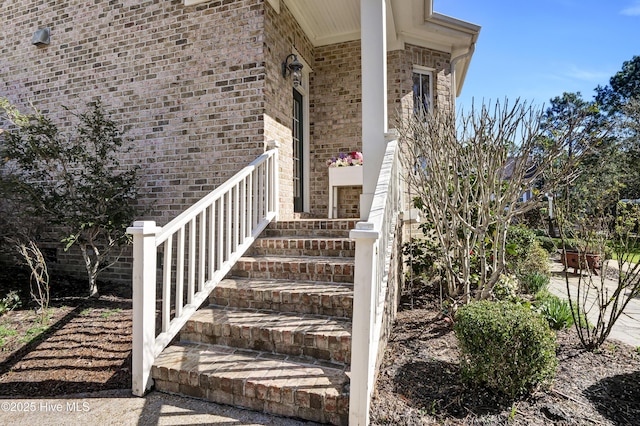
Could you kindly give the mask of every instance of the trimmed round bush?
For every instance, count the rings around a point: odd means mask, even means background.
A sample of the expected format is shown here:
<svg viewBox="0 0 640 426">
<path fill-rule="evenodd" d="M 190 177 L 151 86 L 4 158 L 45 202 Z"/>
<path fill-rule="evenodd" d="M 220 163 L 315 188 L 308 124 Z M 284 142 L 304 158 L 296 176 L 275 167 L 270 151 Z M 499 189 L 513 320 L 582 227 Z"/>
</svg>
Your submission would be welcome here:
<svg viewBox="0 0 640 426">
<path fill-rule="evenodd" d="M 465 382 L 475 385 L 485 386 L 503 393 L 512 398 L 522 394 L 529 393 L 536 388 L 549 386 L 554 377 L 557 364 L 555 335 L 544 318 L 527 307 L 504 301 L 497 302 L 481 301 L 464 306 L 458 310 L 454 330 L 460 344 L 460 363 L 462 378 Z"/>
</svg>

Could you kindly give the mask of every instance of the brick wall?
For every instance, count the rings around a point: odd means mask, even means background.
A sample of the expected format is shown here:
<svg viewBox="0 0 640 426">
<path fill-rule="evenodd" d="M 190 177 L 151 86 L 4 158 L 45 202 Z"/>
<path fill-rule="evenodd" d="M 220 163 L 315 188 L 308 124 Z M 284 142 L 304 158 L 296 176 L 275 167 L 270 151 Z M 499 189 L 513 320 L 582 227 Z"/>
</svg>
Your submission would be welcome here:
<svg viewBox="0 0 640 426">
<path fill-rule="evenodd" d="M 262 0 L 211 1 L 197 6 L 185 7 L 181 0 L 161 1 L 103 1 L 97 2 L 40 0 L 27 2 L 0 1 L 0 14 L 4 23 L 0 28 L 0 93 L 24 108 L 31 102 L 42 111 L 58 116 L 62 105 L 76 109 L 99 97 L 116 120 L 126 127 L 133 149 L 127 161 L 141 165 L 141 209 L 152 207 L 146 217 L 164 224 L 258 156 L 264 149 L 265 70 L 264 57 L 264 6 Z M 37 48 L 31 44 L 31 37 L 36 30 L 44 27 L 51 28 L 51 44 Z M 129 265 L 125 262 L 111 273 L 116 278 L 130 277 Z M 60 253 L 61 260 L 69 255 Z"/>
<path fill-rule="evenodd" d="M 141 164 L 143 204 L 154 205 L 149 217 L 163 224 L 225 180 L 262 152 L 264 143 L 263 126 L 265 69 L 262 56 L 263 48 L 264 7 L 261 0 L 213 1 L 192 7 L 184 7 L 182 1 L 136 1 L 100 2 L 39 0 L 28 2 L 1 2 L 0 12 L 4 22 L 0 30 L 0 95 L 25 106 L 31 100 L 40 110 L 56 112 L 63 104 L 75 108 L 100 97 L 114 117 L 127 128 L 134 147 L 130 160 Z M 44 47 L 33 46 L 30 42 L 33 32 L 42 27 L 51 27 L 51 44 Z"/>
<path fill-rule="evenodd" d="M 295 50 L 304 61 L 314 68 L 314 49 L 310 42 L 283 2 L 278 14 L 268 3 L 265 8 L 265 22 L 264 49 L 265 67 L 267 76 L 265 84 L 264 96 L 265 102 L 265 140 L 276 140 L 280 142 L 280 219 L 293 219 L 293 184 L 292 137 L 293 85 L 291 77 L 284 78 L 281 73 L 281 65 L 285 58 Z"/>
<path fill-rule="evenodd" d="M 278 140 L 281 144 L 280 191 L 281 219 L 293 217 L 291 144 L 292 80 L 281 76 L 281 61 L 295 49 L 311 68 L 309 96 L 310 104 L 310 213 L 327 217 L 328 177 L 325 161 L 341 151 L 361 150 L 361 112 L 360 41 L 355 41 L 314 48 L 283 2 L 278 14 L 263 0 L 210 1 L 196 6 L 184 7 L 182 0 L 152 1 L 83 2 L 79 0 L 38 0 L 29 2 L 1 2 L 0 11 L 4 25 L 0 26 L 0 95 L 25 108 L 31 102 L 41 110 L 59 117 L 63 105 L 76 109 L 99 97 L 126 130 L 133 149 L 127 158 L 128 163 L 141 165 L 141 210 L 149 211 L 144 218 L 166 223 L 263 152 L 266 140 Z M 411 94 L 411 69 L 414 64 L 435 67 L 436 106 L 448 100 L 449 56 L 410 45 L 403 51 L 389 52 L 389 114 Z M 345 188 L 340 191 L 341 215 L 356 217 L 360 188 Z M 30 44 L 33 33 L 44 26 L 51 28 L 51 44 L 40 48 Z M 125 262 L 114 275 L 124 277 L 129 273 Z"/>
</svg>

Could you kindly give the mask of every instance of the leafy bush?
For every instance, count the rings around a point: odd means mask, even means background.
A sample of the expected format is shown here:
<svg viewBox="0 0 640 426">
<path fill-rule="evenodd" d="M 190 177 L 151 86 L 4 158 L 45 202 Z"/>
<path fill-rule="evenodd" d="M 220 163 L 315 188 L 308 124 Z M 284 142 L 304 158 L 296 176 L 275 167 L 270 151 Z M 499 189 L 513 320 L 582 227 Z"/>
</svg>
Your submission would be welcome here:
<svg viewBox="0 0 640 426">
<path fill-rule="evenodd" d="M 546 289 L 550 281 L 549 275 L 538 272 L 533 272 L 527 274 L 522 277 L 520 281 L 525 292 L 529 294 L 535 294 L 544 289 Z"/>
<path fill-rule="evenodd" d="M 498 300 L 514 300 L 517 295 L 519 287 L 519 282 L 515 275 L 508 275 L 502 274 L 499 279 L 494 286 L 492 292 L 493 290 L 494 297 Z"/>
<path fill-rule="evenodd" d="M 550 274 L 549 257 L 549 253 L 544 248 L 540 246 L 538 242 L 536 240 L 530 247 L 528 252 L 524 258 L 520 263 L 517 270 L 519 276 L 521 276 L 532 273 L 538 273 L 547 275 Z"/>
<path fill-rule="evenodd" d="M 540 306 L 539 311 L 542 316 L 546 319 L 552 329 L 558 330 L 571 327 L 574 323 L 571 308 L 568 302 L 556 296 L 550 295 Z"/>
<path fill-rule="evenodd" d="M 535 241 L 535 233 L 526 227 L 520 225 L 518 226 L 511 226 L 508 228 L 506 242 L 506 260 L 510 271 L 517 271 L 520 269 L 520 265 L 524 262 L 533 246 Z"/>
<path fill-rule="evenodd" d="M 558 246 L 556 240 L 556 239 L 550 237 L 544 236 L 537 236 L 536 239 L 540 246 L 546 250 L 547 252 L 552 253 L 556 252 L 558 250 Z"/>
<path fill-rule="evenodd" d="M 30 213 L 45 220 L 53 226 L 52 230 L 65 245 L 65 251 L 73 245 L 80 248 L 89 279 L 89 296 L 98 296 L 97 278 L 100 272 L 112 265 L 119 259 L 130 240 L 126 230 L 136 215 L 135 204 L 137 197 L 137 167 L 129 168 L 124 167 L 125 139 L 117 123 L 110 118 L 99 102 L 89 104 L 86 112 L 77 114 L 69 111 L 71 124 L 69 132 L 38 111 L 28 115 L 21 113 L 5 99 L 0 98 L 0 113 L 7 122 L 14 125 L 7 131 L 0 132 L 1 146 L 1 158 L 14 169 L 5 178 L 19 198 L 28 201 L 31 206 Z"/>
<path fill-rule="evenodd" d="M 411 274 L 412 281 L 419 281 L 428 282 L 438 274 L 438 260 L 441 255 L 441 251 L 435 238 L 431 238 L 430 232 L 426 232 L 424 238 L 413 238 L 408 242 L 403 245 L 404 262 Z"/>
<path fill-rule="evenodd" d="M 18 307 L 21 305 L 21 300 L 16 291 L 10 291 L 4 298 L 0 300 L 0 315 L 1 315 Z"/>
<path fill-rule="evenodd" d="M 463 380 L 475 385 L 484 385 L 512 397 L 529 392 L 539 386 L 549 385 L 554 376 L 557 363 L 555 352 L 555 335 L 544 318 L 527 307 L 507 302 L 480 301 L 461 307 L 456 316 L 455 333 L 460 343 L 460 366 Z"/>
</svg>

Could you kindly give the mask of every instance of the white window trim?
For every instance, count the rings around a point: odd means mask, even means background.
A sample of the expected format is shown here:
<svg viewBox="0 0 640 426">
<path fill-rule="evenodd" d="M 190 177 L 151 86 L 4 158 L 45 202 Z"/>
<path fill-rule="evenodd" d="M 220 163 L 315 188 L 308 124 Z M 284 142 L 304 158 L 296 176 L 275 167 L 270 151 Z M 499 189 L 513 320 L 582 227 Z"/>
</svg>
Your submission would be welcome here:
<svg viewBox="0 0 640 426">
<path fill-rule="evenodd" d="M 418 65 L 413 65 L 413 73 L 424 75 L 429 75 L 429 104 L 432 109 L 434 106 L 433 100 L 434 90 L 434 82 L 435 68 L 426 67 Z"/>
</svg>

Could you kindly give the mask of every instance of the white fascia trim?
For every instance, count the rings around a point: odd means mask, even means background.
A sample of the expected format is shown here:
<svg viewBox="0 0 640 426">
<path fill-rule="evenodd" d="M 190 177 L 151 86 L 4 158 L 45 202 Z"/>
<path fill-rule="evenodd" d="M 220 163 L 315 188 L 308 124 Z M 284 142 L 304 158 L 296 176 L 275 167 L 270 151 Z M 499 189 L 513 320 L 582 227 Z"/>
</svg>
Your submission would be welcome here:
<svg viewBox="0 0 640 426">
<path fill-rule="evenodd" d="M 268 2 L 279 15 L 280 12 L 280 0 L 267 0 Z"/>
</svg>

